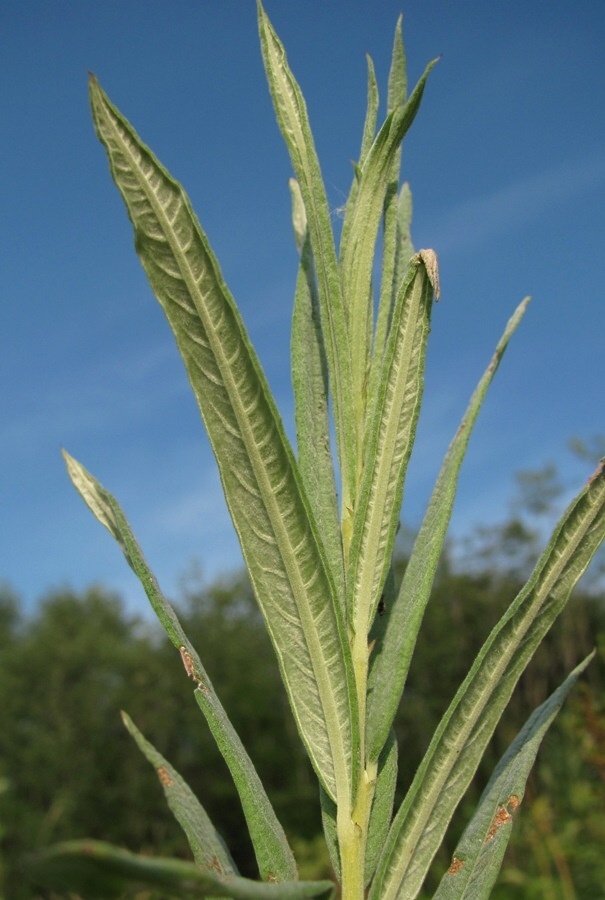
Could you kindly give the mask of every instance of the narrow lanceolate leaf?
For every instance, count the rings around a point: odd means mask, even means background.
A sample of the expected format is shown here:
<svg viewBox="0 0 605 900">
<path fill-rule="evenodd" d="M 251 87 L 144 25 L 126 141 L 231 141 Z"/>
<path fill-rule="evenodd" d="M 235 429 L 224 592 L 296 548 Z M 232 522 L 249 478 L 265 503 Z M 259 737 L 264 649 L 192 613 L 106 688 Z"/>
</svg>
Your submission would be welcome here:
<svg viewBox="0 0 605 900">
<path fill-rule="evenodd" d="M 374 344 L 375 365 L 370 361 L 370 373 L 368 394 L 370 410 L 376 393 L 376 380 L 380 373 L 383 350 L 385 345 L 387 318 L 391 312 L 400 284 L 395 279 L 398 238 L 398 189 L 401 160 L 401 145 L 393 155 L 383 206 L 382 267 L 378 314 Z M 388 102 L 388 113 L 394 111 L 398 105 L 404 105 L 407 94 L 407 78 L 405 54 L 402 37 L 402 15 L 397 21 L 389 79 Z"/>
<path fill-rule="evenodd" d="M 393 165 L 402 142 L 418 111 L 425 84 L 434 62 L 430 63 L 407 102 L 390 113 L 378 134 L 361 170 L 355 202 L 347 205 L 345 221 L 347 240 L 341 254 L 342 290 L 347 303 L 354 397 L 356 404 L 356 426 L 358 440 L 363 437 L 366 385 L 372 329 L 372 306 L 371 287 L 375 248 L 387 190 L 392 179 Z"/>
<path fill-rule="evenodd" d="M 371 56 L 367 55 L 368 77 L 367 100 L 366 114 L 363 131 L 359 161 L 359 167 L 362 167 L 375 138 L 379 103 L 379 95 L 374 65 Z"/>
<path fill-rule="evenodd" d="M 401 896 L 412 899 L 417 896 L 434 855 L 440 845 L 451 817 L 470 781 L 516 684 L 540 642 L 568 600 L 571 591 L 605 537 L 605 463 L 605 459 L 560 520 L 548 545 L 529 580 L 485 642 L 470 671 L 442 719 L 392 826 L 372 887 L 371 900 L 388 900 Z"/>
<path fill-rule="evenodd" d="M 302 193 L 308 221 L 309 234 L 317 277 L 322 323 L 330 372 L 330 381 L 342 482 L 343 507 L 351 506 L 350 493 L 355 471 L 355 448 L 353 426 L 351 415 L 352 399 L 351 366 L 347 324 L 328 202 L 302 92 L 288 65 L 284 48 L 258 0 L 258 18 L 264 64 L 277 120 L 288 149 L 295 175 Z"/>
<path fill-rule="evenodd" d="M 412 194 L 408 183 L 404 181 L 399 194 L 397 208 L 397 234 L 396 265 L 394 279 L 397 289 L 402 282 L 414 252 L 411 236 L 412 202 Z"/>
<path fill-rule="evenodd" d="M 351 797 L 351 777 L 357 756 L 354 687 L 339 613 L 321 545 L 310 516 L 293 454 L 259 363 L 213 253 L 180 185 L 169 175 L 93 80 L 90 89 L 96 130 L 109 156 L 111 172 L 124 200 L 135 231 L 135 246 L 153 289 L 166 314 L 181 352 L 219 467 L 223 488 L 254 589 L 275 649 L 298 727 L 318 776 L 332 797 Z"/>
<path fill-rule="evenodd" d="M 400 14 L 397 21 L 394 38 L 388 88 L 388 112 L 393 110 L 399 105 L 404 104 L 407 99 L 407 70 L 404 45 L 402 35 L 402 15 Z"/>
<path fill-rule="evenodd" d="M 97 519 L 103 524 L 118 543 L 128 563 L 142 583 L 151 605 L 173 644 L 179 651 L 187 673 L 196 683 L 195 697 L 208 723 L 209 727 L 230 771 L 240 798 L 262 879 L 285 881 L 297 878 L 296 864 L 284 833 L 251 760 L 241 742 L 220 702 L 196 652 L 185 634 L 173 608 L 164 597 L 153 574 L 149 568 L 121 508 L 113 496 L 69 454 L 63 451 L 69 475 L 74 485 Z"/>
<path fill-rule="evenodd" d="M 380 392 L 371 424 L 359 504 L 356 510 L 350 560 L 351 620 L 360 640 L 365 642 L 391 560 L 392 550 L 400 512 L 405 471 L 411 451 L 421 402 L 426 345 L 429 330 L 432 301 L 436 283 L 436 258 L 434 252 L 426 249 L 418 254 L 397 299 L 382 372 Z"/>
<path fill-rule="evenodd" d="M 364 882 L 367 886 L 374 874 L 378 860 L 386 839 L 392 819 L 398 767 L 398 747 L 395 732 L 391 731 L 380 758 L 377 773 L 377 780 L 369 823 L 364 868 Z"/>
<path fill-rule="evenodd" d="M 367 408 L 374 409 L 380 381 L 382 364 L 395 301 L 414 253 L 411 234 L 412 198 L 409 186 L 407 182 L 402 185 L 397 199 L 396 216 L 396 241 L 394 251 L 394 266 L 391 274 L 392 284 L 390 292 L 386 290 L 386 278 L 383 274 L 382 286 L 373 344 L 373 351 L 370 367 Z"/>
<path fill-rule="evenodd" d="M 332 867 L 339 883 L 342 881 L 342 871 L 338 841 L 337 824 L 337 806 L 320 786 L 320 801 L 322 824 L 325 839 Z"/>
<path fill-rule="evenodd" d="M 321 323 L 313 257 L 308 232 L 306 214 L 298 183 L 292 178 L 290 183 L 293 205 L 293 221 L 297 246 L 301 257 L 295 297 L 292 328 L 291 356 L 299 471 L 324 547 L 338 598 L 344 597 L 344 568 L 337 495 L 330 438 L 328 369 Z"/>
<path fill-rule="evenodd" d="M 514 815 L 524 796 L 526 782 L 542 740 L 576 681 L 595 655 L 594 650 L 567 678 L 563 683 L 530 717 L 497 766 L 479 802 L 478 806 L 453 855 L 449 870 L 442 879 L 432 900 L 489 900 L 512 832 Z"/>
<path fill-rule="evenodd" d="M 126 713 L 122 712 L 122 720 L 141 751 L 155 770 L 170 808 L 186 835 L 196 863 L 199 867 L 223 877 L 238 874 L 230 854 L 203 807 L 184 780 L 165 758 L 144 737 Z"/>
<path fill-rule="evenodd" d="M 443 462 L 424 518 L 403 577 L 399 595 L 390 614 L 392 623 L 385 634 L 383 643 L 371 657 L 370 686 L 367 715 L 369 742 L 368 751 L 370 759 L 376 759 L 386 739 L 400 701 L 423 616 L 429 597 L 453 507 L 459 474 L 471 434 L 483 401 L 510 339 L 517 327 L 529 303 L 529 298 L 525 298 L 509 321 L 488 366 L 471 398 L 467 409 Z"/>
<path fill-rule="evenodd" d="M 347 240 L 347 221 L 351 222 L 351 217 L 346 217 L 346 209 L 349 204 L 354 205 L 358 186 L 358 177 L 366 157 L 372 145 L 376 135 L 376 128 L 379 103 L 379 96 L 375 71 L 373 62 L 370 56 L 367 56 L 368 74 L 367 107 L 362 137 L 359 161 L 354 167 L 354 175 L 348 197 L 344 208 L 345 212 L 340 244 L 340 250 L 341 256 Z"/>
<path fill-rule="evenodd" d="M 299 881 L 276 884 L 254 881 L 236 876 L 224 879 L 210 872 L 201 870 L 196 864 L 172 859 L 143 857 L 103 842 L 82 839 L 58 844 L 32 858 L 28 866 L 28 876 L 36 882 L 66 895 L 107 900 L 131 896 L 136 892 L 162 889 L 162 896 L 179 897 L 229 897 L 235 900 L 303 900 L 316 897 L 329 897 L 333 891 L 333 884 L 328 881 L 306 882 Z"/>
</svg>

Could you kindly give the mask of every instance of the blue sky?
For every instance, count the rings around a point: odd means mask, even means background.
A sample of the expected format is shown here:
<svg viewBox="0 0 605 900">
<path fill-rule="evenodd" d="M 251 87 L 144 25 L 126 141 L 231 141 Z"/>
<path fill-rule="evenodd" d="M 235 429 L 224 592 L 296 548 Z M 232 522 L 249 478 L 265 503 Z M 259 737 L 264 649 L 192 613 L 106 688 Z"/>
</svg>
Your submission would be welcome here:
<svg viewBox="0 0 605 900">
<path fill-rule="evenodd" d="M 259 51 L 254 0 L 184 0 L 180 2 L 61 0 L 5 0 L 0 13 L 1 195 L 0 575 L 31 605 L 50 588 L 70 585 L 78 589 L 98 580 L 123 594 L 132 610 L 144 607 L 142 593 L 109 535 L 94 520 L 69 484 L 59 452 L 64 445 L 119 498 L 162 585 L 172 596 L 195 564 L 208 579 L 241 562 L 212 457 L 171 334 L 134 253 L 131 229 L 91 124 L 87 99 L 87 70 L 93 71 L 106 91 L 175 177 L 185 185 L 238 302 L 290 432 L 289 325 L 297 259 L 290 228 L 289 161 L 272 113 Z M 455 534 L 505 515 L 515 471 L 555 461 L 571 487 L 578 488 L 590 472 L 566 453 L 567 438 L 605 432 L 603 389 L 605 370 L 605 102 L 605 6 L 601 0 L 581 0 L 572 7 L 558 0 L 323 0 L 265 0 L 306 98 L 335 221 L 350 186 L 365 110 L 367 51 L 373 58 L 384 97 L 396 16 L 403 10 L 410 83 L 416 81 L 428 60 L 441 55 L 404 148 L 403 173 L 414 193 L 414 244 L 438 251 L 443 298 L 434 311 L 424 407 L 404 505 L 404 519 L 417 525 L 441 458 L 510 314 L 526 293 L 534 298 L 504 360 L 480 417 L 462 477 L 453 523 Z"/>
</svg>

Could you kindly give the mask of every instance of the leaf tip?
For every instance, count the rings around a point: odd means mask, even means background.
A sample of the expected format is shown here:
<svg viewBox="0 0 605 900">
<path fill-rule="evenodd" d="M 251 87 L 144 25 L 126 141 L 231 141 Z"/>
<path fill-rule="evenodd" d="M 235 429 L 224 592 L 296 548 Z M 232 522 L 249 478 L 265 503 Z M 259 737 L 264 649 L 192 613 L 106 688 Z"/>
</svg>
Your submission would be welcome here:
<svg viewBox="0 0 605 900">
<path fill-rule="evenodd" d="M 68 474 L 73 481 L 74 474 L 80 467 L 76 459 L 63 447 L 61 447 L 61 453 L 65 464 L 67 469 Z"/>
</svg>

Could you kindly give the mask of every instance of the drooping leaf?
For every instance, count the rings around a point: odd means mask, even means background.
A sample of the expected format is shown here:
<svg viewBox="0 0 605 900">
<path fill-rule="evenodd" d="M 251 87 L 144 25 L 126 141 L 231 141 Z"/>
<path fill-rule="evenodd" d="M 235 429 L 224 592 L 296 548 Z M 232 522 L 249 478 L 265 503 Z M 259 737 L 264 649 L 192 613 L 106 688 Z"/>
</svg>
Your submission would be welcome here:
<svg viewBox="0 0 605 900">
<path fill-rule="evenodd" d="M 472 396 L 462 421 L 449 447 L 440 471 L 424 518 L 403 577 L 398 597 L 390 612 L 390 627 L 372 657 L 369 681 L 368 711 L 369 759 L 376 759 L 387 737 L 403 692 L 409 667 L 452 512 L 459 474 L 473 427 L 488 389 L 510 339 L 526 310 L 530 298 L 526 298 L 517 308 L 507 325 L 488 366 Z"/>
<path fill-rule="evenodd" d="M 121 508 L 113 496 L 79 463 L 63 450 L 68 473 L 74 485 L 96 518 L 103 524 L 118 543 L 128 563 L 141 582 L 153 609 L 172 643 L 179 651 L 187 673 L 196 683 L 194 694 L 229 769 L 239 795 L 262 878 L 274 880 L 291 880 L 297 877 L 296 864 L 287 840 L 253 764 L 219 700 L 197 653 L 185 634 L 174 610 L 163 595 L 155 578 L 148 566 Z"/>
<path fill-rule="evenodd" d="M 351 506 L 350 492 L 355 480 L 356 452 L 352 416 L 353 403 L 352 398 L 351 363 L 346 315 L 328 203 L 302 91 L 288 65 L 285 50 L 273 28 L 259 0 L 258 4 L 258 18 L 264 64 L 278 124 L 288 149 L 296 178 L 300 186 L 308 221 L 309 237 L 316 271 L 322 324 L 329 367 L 330 382 L 342 483 L 342 507 Z"/>
<path fill-rule="evenodd" d="M 372 886 L 370 900 L 388 900 L 402 895 L 413 900 L 419 891 L 453 813 L 470 781 L 517 682 L 540 642 L 568 600 L 570 593 L 605 537 L 605 463 L 604 459 L 585 487 L 572 502 L 560 520 L 530 579 L 489 636 L 439 725 L 411 786 L 394 820 Z"/>
<path fill-rule="evenodd" d="M 355 690 L 349 658 L 349 650 L 321 544 L 314 527 L 291 448 L 255 352 L 207 240 L 180 185 L 174 181 L 93 79 L 90 88 L 95 128 L 109 156 L 110 170 L 125 202 L 135 231 L 135 245 L 152 287 L 171 325 L 216 457 L 227 502 L 239 539 L 248 571 L 271 637 L 298 728 L 317 774 L 332 797 L 352 797 L 357 735 Z"/>
<path fill-rule="evenodd" d="M 323 542 L 335 587 L 337 597 L 342 598 L 344 594 L 344 566 L 337 497 L 330 437 L 329 403 L 328 398 L 329 387 L 327 363 L 320 314 L 314 264 L 304 204 L 298 183 L 292 178 L 290 184 L 293 206 L 293 221 L 297 246 L 301 257 L 296 289 L 292 326 L 291 354 L 299 469 L 305 490 Z"/>
<path fill-rule="evenodd" d="M 221 877 L 236 875 L 238 871 L 224 842 L 216 830 L 202 805 L 182 777 L 141 733 L 126 713 L 122 712 L 122 720 L 141 751 L 155 770 L 170 808 L 186 835 L 195 861 L 198 866 Z"/>
<path fill-rule="evenodd" d="M 221 878 L 215 874 L 200 869 L 196 864 L 171 859 L 143 857 L 103 842 L 85 840 L 60 843 L 31 859 L 28 866 L 28 876 L 36 882 L 59 892 L 69 892 L 69 896 L 77 895 L 88 900 L 107 900 L 133 894 L 142 890 L 163 889 L 163 896 L 186 897 L 229 897 L 235 900 L 303 900 L 316 897 L 330 897 L 334 887 L 330 881 L 307 882 L 297 881 L 276 883 L 258 882 L 236 876 Z"/>
<path fill-rule="evenodd" d="M 596 654 L 594 650 L 566 679 L 552 695 L 534 711 L 500 761 L 482 795 L 477 808 L 454 852 L 449 870 L 442 879 L 432 900 L 488 900 L 498 875 L 512 831 L 514 815 L 523 799 L 526 782 L 543 738 L 578 678 Z"/>
</svg>

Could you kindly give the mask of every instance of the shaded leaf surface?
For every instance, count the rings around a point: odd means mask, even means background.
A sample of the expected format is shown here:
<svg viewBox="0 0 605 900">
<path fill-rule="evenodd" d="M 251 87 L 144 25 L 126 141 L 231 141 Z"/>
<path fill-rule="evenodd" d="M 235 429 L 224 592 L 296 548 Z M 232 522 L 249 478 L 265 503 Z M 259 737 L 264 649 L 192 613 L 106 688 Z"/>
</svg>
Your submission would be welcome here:
<svg viewBox="0 0 605 900">
<path fill-rule="evenodd" d="M 122 712 L 122 718 L 127 729 L 148 761 L 154 767 L 169 806 L 185 833 L 197 865 L 220 876 L 237 874 L 237 870 L 229 852 L 201 804 L 184 780 L 168 761 L 143 736 L 126 713 Z"/>
<path fill-rule="evenodd" d="M 534 711 L 502 758 L 489 781 L 472 818 L 455 850 L 450 868 L 441 881 L 432 900 L 488 900 L 493 886 L 497 878 L 512 831 L 514 814 L 523 799 L 526 782 L 543 738 L 577 679 L 594 657 L 594 652 L 576 668 L 550 697 Z"/>
<path fill-rule="evenodd" d="M 571 591 L 605 537 L 605 459 L 562 517 L 532 576 L 488 638 L 437 729 L 412 785 L 394 820 L 372 889 L 371 897 L 382 900 L 401 895 L 411 898 L 416 896 L 453 813 L 472 777 L 518 679 L 554 620 L 566 604 Z"/>
<path fill-rule="evenodd" d="M 234 876 L 224 879 L 198 868 L 195 864 L 168 859 L 142 857 L 105 843 L 94 841 L 74 841 L 56 845 L 31 861 L 31 876 L 38 882 L 55 890 L 76 892 L 86 898 L 101 900 L 120 897 L 146 889 L 161 888 L 173 897 L 231 897 L 235 900 L 296 900 L 314 897 L 329 897 L 333 890 L 332 882 L 290 882 L 275 884 L 254 881 Z"/>
<path fill-rule="evenodd" d="M 437 479 L 431 498 L 404 574 L 398 596 L 390 616 L 390 623 L 380 647 L 380 651 L 373 655 L 369 681 L 368 712 L 369 758 L 377 758 L 386 739 L 402 695 L 416 642 L 444 543 L 453 507 L 459 474 L 473 428 L 490 384 L 497 370 L 505 350 L 527 307 L 530 298 L 526 298 L 518 307 L 508 323 L 489 364 L 472 396 L 462 421 L 449 447 Z"/>
</svg>

